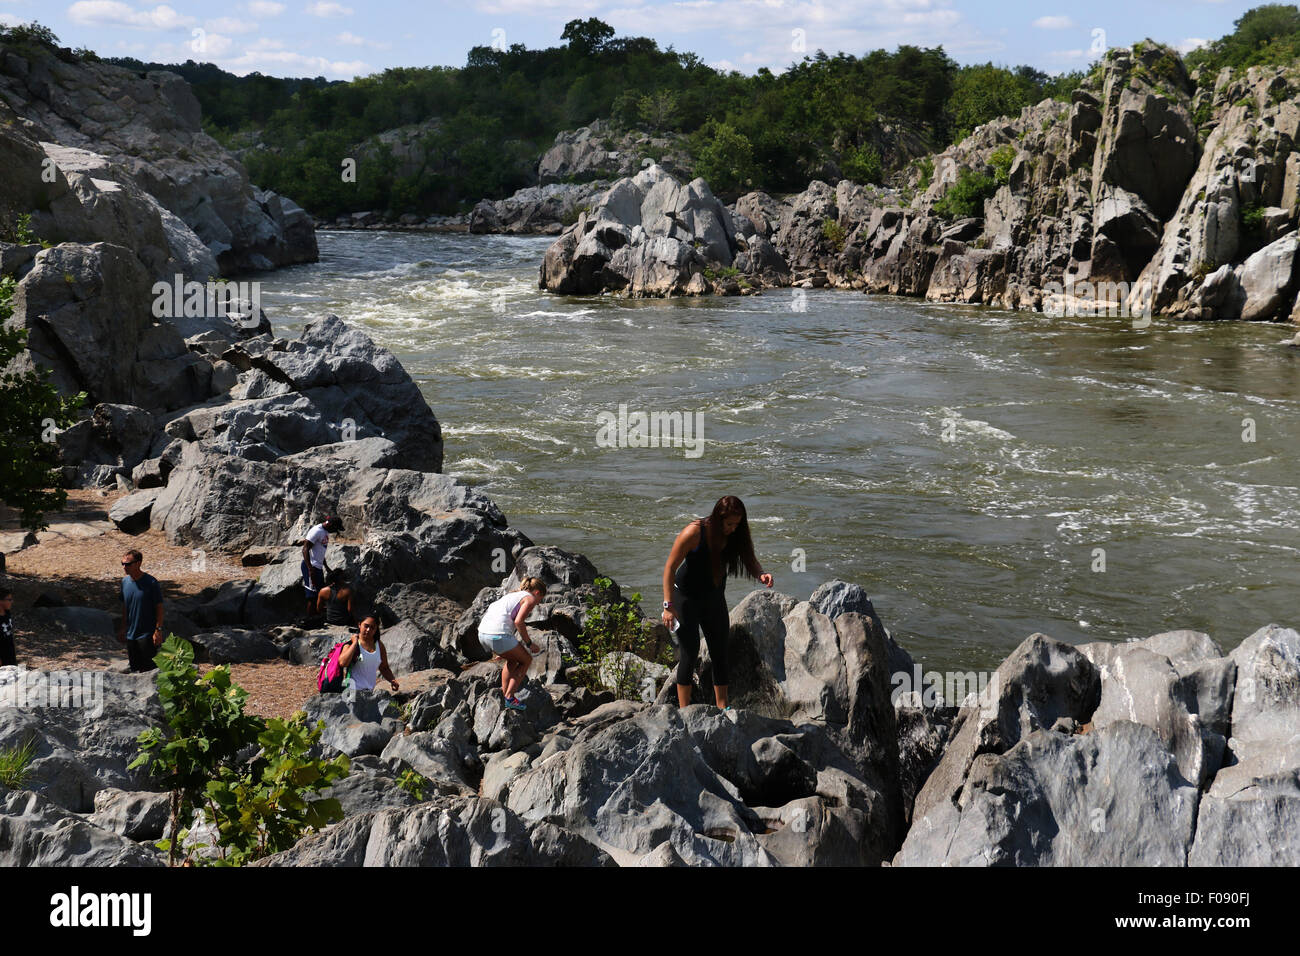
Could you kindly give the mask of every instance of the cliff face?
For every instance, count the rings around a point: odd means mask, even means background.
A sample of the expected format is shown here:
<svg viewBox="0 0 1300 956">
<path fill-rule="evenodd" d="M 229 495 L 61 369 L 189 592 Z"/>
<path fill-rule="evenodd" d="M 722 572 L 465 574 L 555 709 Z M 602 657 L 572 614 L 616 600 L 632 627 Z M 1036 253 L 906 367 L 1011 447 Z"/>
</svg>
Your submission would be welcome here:
<svg viewBox="0 0 1300 956">
<path fill-rule="evenodd" d="M 863 191 L 841 183 L 834 203 L 822 182 L 785 201 L 785 219 L 806 221 L 803 228 L 779 230 L 773 242 L 794 269 L 796 283 L 814 281 L 823 273 L 829 285 L 939 300 L 1022 308 L 1167 315 L 1180 318 L 1284 319 L 1293 316 L 1299 279 L 1294 269 L 1300 165 L 1300 109 L 1294 99 L 1298 73 L 1294 68 L 1258 68 L 1211 78 L 1189 77 L 1176 55 L 1159 45 L 1112 51 L 1068 105 L 1049 100 L 987 125 L 930 160 L 931 173 L 912 172 L 912 201 L 851 201 Z M 957 198 L 965 190 L 975 196 L 964 217 Z M 844 236 L 838 249 L 818 232 Z M 820 228 L 831 219 L 837 230 Z"/>
<path fill-rule="evenodd" d="M 106 64 L 82 61 L 49 49 L 0 45 L 0 98 L 9 106 L 29 140 L 92 152 L 102 158 L 102 174 L 97 176 L 146 193 L 195 232 L 225 274 L 317 260 L 317 248 L 311 219 L 292 201 L 252 186 L 241 163 L 202 130 L 199 104 L 186 82 L 174 74 L 159 72 L 140 74 Z M 38 206 L 37 216 L 49 210 Z M 18 207 L 13 213 L 32 212 Z"/>
</svg>

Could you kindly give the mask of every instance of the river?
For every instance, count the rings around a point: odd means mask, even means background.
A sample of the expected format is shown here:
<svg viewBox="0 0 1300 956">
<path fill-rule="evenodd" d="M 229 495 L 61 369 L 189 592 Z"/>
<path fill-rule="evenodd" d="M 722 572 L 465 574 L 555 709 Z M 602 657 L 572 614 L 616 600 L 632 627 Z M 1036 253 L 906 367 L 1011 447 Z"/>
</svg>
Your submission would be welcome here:
<svg viewBox="0 0 1300 956">
<path fill-rule="evenodd" d="M 744 498 L 759 559 L 781 590 L 802 599 L 832 577 L 864 585 L 893 635 L 929 668 L 990 669 L 1035 630 L 1069 642 L 1139 638 L 1178 627 L 1206 631 L 1227 650 L 1267 622 L 1300 625 L 1300 473 L 1300 351 L 1281 346 L 1295 331 L 1271 324 L 1162 322 L 1138 330 L 1121 318 L 1062 318 L 825 290 L 775 290 L 753 297 L 658 300 L 557 297 L 537 290 L 537 270 L 549 238 L 368 232 L 320 232 L 320 262 L 261 275 L 263 305 L 279 334 L 294 335 L 310 319 L 333 311 L 396 353 L 444 426 L 447 473 L 487 493 L 533 541 L 583 553 L 657 615 L 662 567 L 674 534 L 726 493 Z M 616 429 L 601 428 L 621 407 L 632 413 L 677 413 L 701 430 L 676 447 L 618 447 Z M 733 606 L 753 584 L 734 580 L 727 593 Z"/>
</svg>

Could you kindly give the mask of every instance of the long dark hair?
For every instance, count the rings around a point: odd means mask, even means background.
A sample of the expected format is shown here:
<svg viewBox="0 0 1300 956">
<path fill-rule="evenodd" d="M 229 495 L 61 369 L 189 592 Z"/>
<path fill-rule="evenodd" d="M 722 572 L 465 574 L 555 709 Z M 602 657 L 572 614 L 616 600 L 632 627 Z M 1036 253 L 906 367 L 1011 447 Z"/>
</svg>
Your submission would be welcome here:
<svg viewBox="0 0 1300 956">
<path fill-rule="evenodd" d="M 748 524 L 746 508 L 740 498 L 728 494 L 717 501 L 710 516 L 701 521 L 708 535 L 724 535 L 724 521 L 726 517 L 739 514 L 740 521 L 735 530 L 728 536 L 721 552 L 715 552 L 710 542 L 709 551 L 715 581 L 719 579 L 723 571 L 730 576 L 740 576 L 743 572 L 746 576 L 753 577 L 750 569 L 757 564 Z"/>
</svg>

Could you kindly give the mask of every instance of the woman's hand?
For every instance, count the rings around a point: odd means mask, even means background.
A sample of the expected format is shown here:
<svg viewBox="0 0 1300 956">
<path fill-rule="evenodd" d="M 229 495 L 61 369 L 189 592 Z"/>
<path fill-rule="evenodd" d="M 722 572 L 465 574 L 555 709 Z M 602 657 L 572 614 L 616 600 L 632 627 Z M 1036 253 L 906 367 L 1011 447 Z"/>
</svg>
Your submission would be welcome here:
<svg viewBox="0 0 1300 956">
<path fill-rule="evenodd" d="M 773 576 L 769 573 L 762 573 L 759 578 L 760 582 L 767 588 L 772 588 L 774 584 Z"/>
<path fill-rule="evenodd" d="M 661 616 L 661 619 L 665 626 L 671 631 L 674 629 L 674 625 L 677 619 L 675 614 L 672 610 L 664 609 Z"/>
<path fill-rule="evenodd" d="M 398 692 L 399 688 L 399 685 L 397 680 L 393 678 L 390 678 L 389 681 L 393 692 Z"/>
</svg>

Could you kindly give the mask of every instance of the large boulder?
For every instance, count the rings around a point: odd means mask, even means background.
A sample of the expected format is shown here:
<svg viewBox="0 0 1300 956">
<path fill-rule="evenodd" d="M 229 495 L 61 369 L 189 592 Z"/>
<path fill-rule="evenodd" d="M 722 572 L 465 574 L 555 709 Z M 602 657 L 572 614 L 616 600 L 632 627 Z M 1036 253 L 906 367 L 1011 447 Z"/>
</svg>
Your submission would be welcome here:
<svg viewBox="0 0 1300 956">
<path fill-rule="evenodd" d="M 9 867 L 40 867 L 61 866 L 87 868 L 162 866 L 165 862 L 157 852 L 136 842 L 127 836 L 87 821 L 34 792 L 8 791 L 0 787 L 0 864 Z"/>
</svg>

